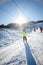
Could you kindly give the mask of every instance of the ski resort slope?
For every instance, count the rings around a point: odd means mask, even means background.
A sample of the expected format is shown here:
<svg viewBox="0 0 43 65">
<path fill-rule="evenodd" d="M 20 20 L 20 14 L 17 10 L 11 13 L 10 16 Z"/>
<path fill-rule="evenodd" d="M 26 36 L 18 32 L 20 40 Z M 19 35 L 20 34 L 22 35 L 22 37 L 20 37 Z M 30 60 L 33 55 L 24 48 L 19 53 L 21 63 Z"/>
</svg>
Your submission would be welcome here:
<svg viewBox="0 0 43 65">
<path fill-rule="evenodd" d="M 26 59 L 24 47 L 23 43 L 19 43 L 22 41 L 17 41 L 15 44 L 11 45 L 4 49 L 0 52 L 1 59 L 0 64 L 3 65 L 22 65 L 20 64 L 25 65 L 26 65 Z"/>
<path fill-rule="evenodd" d="M 37 65 L 43 65 L 43 33 L 39 33 L 41 32 L 38 30 L 35 32 L 33 32 L 28 35 L 29 40 L 28 38 L 28 40 L 31 52 L 32 52 L 32 54 L 36 61 Z"/>
<path fill-rule="evenodd" d="M 27 61 L 25 47 L 22 39 L 22 35 L 20 31 L 19 32 L 17 31 L 12 31 L 11 33 L 11 30 L 3 30 L 5 31 L 1 31 L 0 34 L 1 35 L 0 38 L 0 65 L 27 65 Z M 43 33 L 39 33 L 41 32 L 38 30 L 35 32 L 30 32 L 32 33 L 27 32 L 27 41 L 29 46 L 34 59 L 35 59 L 37 65 L 43 65 Z M 18 33 L 18 34 L 17 35 L 17 33 Z"/>
</svg>

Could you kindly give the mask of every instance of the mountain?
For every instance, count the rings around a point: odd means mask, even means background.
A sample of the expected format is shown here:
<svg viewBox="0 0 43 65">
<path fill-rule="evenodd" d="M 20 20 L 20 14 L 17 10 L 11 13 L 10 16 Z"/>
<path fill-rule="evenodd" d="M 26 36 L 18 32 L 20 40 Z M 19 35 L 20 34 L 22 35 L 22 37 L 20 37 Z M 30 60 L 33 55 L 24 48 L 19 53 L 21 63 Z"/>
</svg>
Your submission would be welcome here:
<svg viewBox="0 0 43 65">
<path fill-rule="evenodd" d="M 3 25 L 5 24 L 0 25 L 0 28 L 13 28 L 18 29 L 19 27 L 19 25 L 14 23 L 9 23 L 11 24 Z"/>
<path fill-rule="evenodd" d="M 33 25 L 37 27 L 42 27 L 43 29 L 43 20 L 41 20 L 34 22 L 34 24 Z"/>
<path fill-rule="evenodd" d="M 43 27 L 43 20 L 38 20 L 40 21 L 29 21 L 29 22 L 22 25 L 21 26 L 22 28 L 26 29 L 27 28 L 31 28 L 38 25 Z M 3 25 L 5 24 L 0 25 L 0 28 L 10 28 L 19 29 L 20 28 L 20 25 L 15 23 L 10 23 L 6 25 Z"/>
<path fill-rule="evenodd" d="M 14 23 L 11 23 L 9 24 L 5 27 L 12 28 L 18 29 L 19 27 L 19 25 Z"/>
<path fill-rule="evenodd" d="M 38 20 L 40 21 L 30 21 L 27 26 L 27 28 L 33 28 L 34 26 L 37 27 L 42 27 L 43 29 L 43 20 Z"/>
</svg>

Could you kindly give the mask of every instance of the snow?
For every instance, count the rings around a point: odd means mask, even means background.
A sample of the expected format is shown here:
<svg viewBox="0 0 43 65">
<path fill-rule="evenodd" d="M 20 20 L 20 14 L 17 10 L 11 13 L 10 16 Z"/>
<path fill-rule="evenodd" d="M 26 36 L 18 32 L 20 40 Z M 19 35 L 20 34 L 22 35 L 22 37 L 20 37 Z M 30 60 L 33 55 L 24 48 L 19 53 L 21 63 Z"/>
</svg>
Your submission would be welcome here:
<svg viewBox="0 0 43 65">
<path fill-rule="evenodd" d="M 5 30 L 0 30 L 0 65 L 27 65 L 27 61 L 26 56 L 25 47 L 22 39 L 22 35 L 20 30 L 15 30 L 3 29 Z M 38 30 L 36 32 L 32 31 L 33 32 L 27 32 L 27 36 L 28 44 L 30 48 L 32 54 L 37 64 L 38 65 L 43 65 L 43 33 L 39 33 L 41 32 Z"/>
<path fill-rule="evenodd" d="M 39 30 L 36 32 L 32 32 L 30 35 L 30 39 L 28 39 L 29 45 L 32 53 L 36 60 L 37 64 L 38 65 L 43 65 L 43 33 L 40 33 Z M 28 37 L 29 37 L 29 36 L 28 35 Z"/>
<path fill-rule="evenodd" d="M 23 65 L 27 62 L 26 61 L 25 52 L 23 43 L 17 42 L 15 44 L 11 45 L 6 48 L 3 49 L 5 50 L 1 49 L 4 50 L 0 52 L 1 59 L 2 58 L 3 58 L 0 63 L 2 65 L 6 65 L 9 64 L 7 65 L 12 64 L 17 65 L 18 64 L 19 65 L 20 61 L 22 64 Z M 19 46 L 19 44 L 20 44 L 20 45 Z M 14 62 L 14 63 L 13 64 L 13 62 Z"/>
</svg>

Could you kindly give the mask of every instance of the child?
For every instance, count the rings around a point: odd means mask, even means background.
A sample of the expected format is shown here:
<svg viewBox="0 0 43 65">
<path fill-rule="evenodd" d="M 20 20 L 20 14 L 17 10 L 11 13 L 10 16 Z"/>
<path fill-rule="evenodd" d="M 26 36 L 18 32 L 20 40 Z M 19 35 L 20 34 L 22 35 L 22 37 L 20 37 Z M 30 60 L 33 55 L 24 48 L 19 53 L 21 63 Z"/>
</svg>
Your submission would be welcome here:
<svg viewBox="0 0 43 65">
<path fill-rule="evenodd" d="M 26 41 L 27 43 L 26 32 L 24 29 L 22 33 L 23 38 L 23 42 Z"/>
</svg>

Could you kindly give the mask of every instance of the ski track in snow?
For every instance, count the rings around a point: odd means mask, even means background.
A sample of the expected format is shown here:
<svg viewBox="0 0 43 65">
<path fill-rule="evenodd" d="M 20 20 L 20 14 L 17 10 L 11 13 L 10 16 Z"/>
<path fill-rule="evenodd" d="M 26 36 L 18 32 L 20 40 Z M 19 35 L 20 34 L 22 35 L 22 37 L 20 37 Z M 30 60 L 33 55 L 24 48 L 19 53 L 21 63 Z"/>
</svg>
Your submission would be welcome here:
<svg viewBox="0 0 43 65">
<path fill-rule="evenodd" d="M 8 30 L 4 29 L 6 30 L 0 30 L 0 65 L 27 65 L 26 55 L 25 50 L 24 44 L 22 40 L 22 35 L 20 29 L 19 31 L 17 30 L 10 30 L 6 29 Z M 37 65 L 43 65 L 43 33 L 40 33 L 39 30 L 38 31 L 29 33 L 27 33 L 27 36 L 28 42 L 31 52 L 33 56 L 36 61 Z"/>
</svg>

